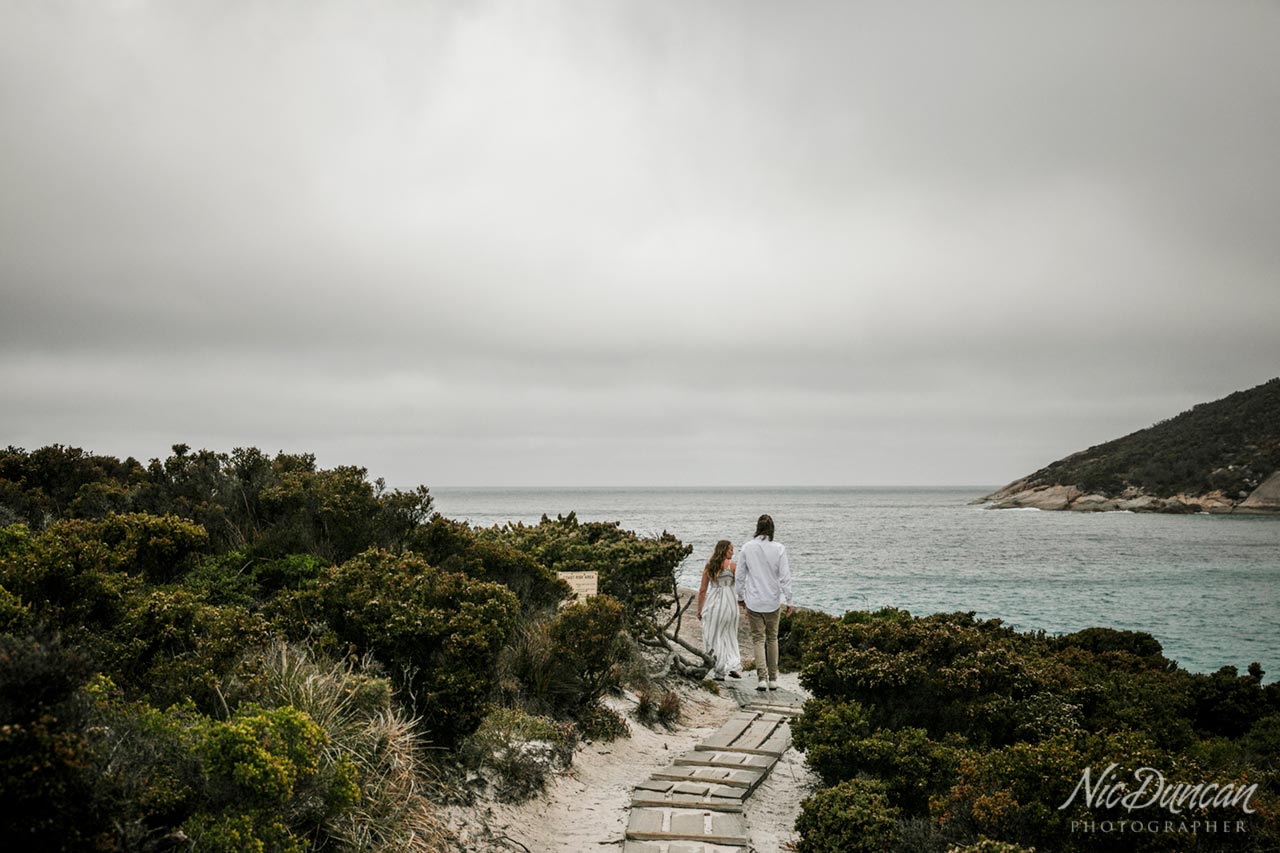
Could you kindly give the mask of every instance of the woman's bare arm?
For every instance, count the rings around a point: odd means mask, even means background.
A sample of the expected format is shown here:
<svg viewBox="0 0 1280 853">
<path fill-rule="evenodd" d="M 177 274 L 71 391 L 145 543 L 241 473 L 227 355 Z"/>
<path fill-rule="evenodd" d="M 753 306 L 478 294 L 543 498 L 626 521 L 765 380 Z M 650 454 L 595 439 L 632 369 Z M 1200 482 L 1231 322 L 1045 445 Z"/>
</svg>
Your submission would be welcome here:
<svg viewBox="0 0 1280 853">
<path fill-rule="evenodd" d="M 699 619 L 702 617 L 703 606 L 709 583 L 709 576 L 705 567 L 702 575 L 700 588 L 698 593 L 697 602 L 697 615 Z"/>
</svg>

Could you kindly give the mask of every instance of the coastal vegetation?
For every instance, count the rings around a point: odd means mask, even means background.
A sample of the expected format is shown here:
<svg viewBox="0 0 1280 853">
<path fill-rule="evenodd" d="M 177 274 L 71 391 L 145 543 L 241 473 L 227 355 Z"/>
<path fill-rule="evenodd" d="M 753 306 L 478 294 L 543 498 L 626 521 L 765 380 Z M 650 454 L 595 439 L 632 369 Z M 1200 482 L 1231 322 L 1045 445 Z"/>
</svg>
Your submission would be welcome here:
<svg viewBox="0 0 1280 853">
<path fill-rule="evenodd" d="M 978 620 L 971 612 L 914 617 L 903 610 L 846 613 L 842 618 L 807 613 L 802 630 L 801 682 L 813 696 L 794 725 L 794 739 L 824 786 L 801 806 L 799 851 L 868 851 L 922 853 L 956 850 L 1056 853 L 1092 851 L 1276 850 L 1280 845 L 1280 683 L 1263 684 L 1263 669 L 1255 662 L 1243 674 L 1228 666 L 1212 674 L 1189 673 L 1165 657 L 1158 642 L 1148 634 L 1095 628 L 1060 637 L 1014 631 L 997 620 Z M 1206 803 L 1190 794 L 1176 806 L 1145 804 L 1157 790 L 1157 778 L 1168 795 L 1176 786 L 1215 785 L 1236 795 Z M 1130 793 L 1141 787 L 1138 778 L 1149 780 L 1146 792 L 1131 800 L 1097 792 L 1122 781 Z"/>
<path fill-rule="evenodd" d="M 1100 508 L 1098 497 L 1129 501 L 1121 508 L 1185 511 L 1192 507 L 1220 511 L 1234 510 L 1280 469 L 1280 377 L 1251 389 L 1237 392 L 1216 401 L 1199 404 L 1185 412 L 1128 435 L 1075 453 L 1046 466 L 987 498 L 998 502 L 1016 498 L 1056 487 L 1067 487 L 1075 491 L 1063 497 L 1064 506 L 1046 506 L 1042 508 Z M 1096 496 L 1072 506 L 1077 497 Z"/>
<path fill-rule="evenodd" d="M 624 685 L 657 697 L 653 719 L 668 723 L 679 710 L 652 686 L 636 641 L 663 646 L 663 614 L 674 597 L 676 568 L 690 550 L 673 536 L 641 537 L 614 524 L 584 523 L 572 516 L 480 530 L 433 513 L 428 489 L 393 490 L 358 467 L 319 468 L 313 456 L 241 449 L 221 454 L 177 445 L 168 458 L 143 464 L 60 446 L 0 451 L 0 838 L 29 850 L 424 851 L 451 849 L 434 804 L 469 797 L 475 784 L 487 784 L 498 798 L 519 800 L 538 792 L 547 773 L 568 764 L 579 741 L 627 736 L 628 724 L 601 700 Z M 556 571 L 597 571 L 602 595 L 574 603 Z"/>
</svg>

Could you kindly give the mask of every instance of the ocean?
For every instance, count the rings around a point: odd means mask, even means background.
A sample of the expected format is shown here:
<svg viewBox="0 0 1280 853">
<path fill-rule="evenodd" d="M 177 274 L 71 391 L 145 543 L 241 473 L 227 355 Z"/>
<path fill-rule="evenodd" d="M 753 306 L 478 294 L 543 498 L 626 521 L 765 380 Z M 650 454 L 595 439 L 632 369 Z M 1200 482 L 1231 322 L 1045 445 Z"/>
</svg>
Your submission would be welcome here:
<svg viewBox="0 0 1280 853">
<path fill-rule="evenodd" d="M 740 544 L 751 537 L 758 514 L 770 513 L 791 558 L 795 603 L 838 615 L 850 609 L 903 608 L 916 615 L 969 610 L 984 618 L 998 618 L 1018 630 L 1066 633 L 1093 626 L 1149 632 L 1163 645 L 1165 654 L 1189 670 L 1203 672 L 1260 661 L 1270 683 L 1280 674 L 1280 620 L 1276 605 L 1280 586 L 1280 517 L 1047 512 L 1032 510 L 991 510 L 968 504 L 996 486 L 923 488 L 599 488 L 577 489 L 487 488 L 432 488 L 437 512 L 481 527 L 517 521 L 535 525 L 541 516 L 574 513 L 583 521 L 615 521 L 641 534 L 672 533 L 695 550 L 682 566 L 681 585 L 694 587 L 715 542 L 723 537 Z"/>
</svg>

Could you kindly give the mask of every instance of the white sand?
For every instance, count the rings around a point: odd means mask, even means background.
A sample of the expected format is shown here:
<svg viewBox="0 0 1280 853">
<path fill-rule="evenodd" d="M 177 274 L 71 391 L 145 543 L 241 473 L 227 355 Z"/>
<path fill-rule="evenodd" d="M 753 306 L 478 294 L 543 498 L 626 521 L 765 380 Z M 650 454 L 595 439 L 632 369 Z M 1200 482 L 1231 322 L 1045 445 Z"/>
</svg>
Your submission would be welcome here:
<svg viewBox="0 0 1280 853">
<path fill-rule="evenodd" d="M 668 686 L 681 696 L 682 718 L 676 731 L 651 730 L 633 719 L 634 701 L 609 698 L 608 703 L 628 720 L 633 735 L 607 744 L 593 743 L 579 748 L 569 770 L 549 780 L 543 794 L 517 807 L 480 799 L 474 807 L 452 807 L 443 814 L 459 838 L 461 850 L 489 853 L 526 850 L 535 853 L 579 853 L 622 848 L 633 788 L 715 731 L 739 706 L 727 693 L 717 697 L 681 678 L 673 678 Z M 792 828 L 801 802 L 815 787 L 815 779 L 803 762 L 803 756 L 792 749 L 785 754 L 771 774 L 746 803 L 746 816 L 750 827 L 753 851 L 772 853 L 787 849 L 796 836 Z M 696 619 L 685 618 L 680 637 L 700 647 L 701 640 Z M 779 677 L 782 689 L 802 694 L 795 672 Z M 749 644 L 743 648 L 744 664 L 753 656 Z M 747 672 L 744 681 L 753 685 L 753 675 Z"/>
</svg>

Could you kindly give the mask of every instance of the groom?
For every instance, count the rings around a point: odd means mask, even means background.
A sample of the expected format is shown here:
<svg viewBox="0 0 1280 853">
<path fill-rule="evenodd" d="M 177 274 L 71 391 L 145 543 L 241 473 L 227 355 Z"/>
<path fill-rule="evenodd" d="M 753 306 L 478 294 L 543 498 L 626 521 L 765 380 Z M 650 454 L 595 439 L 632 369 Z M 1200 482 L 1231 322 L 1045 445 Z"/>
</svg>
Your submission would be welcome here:
<svg viewBox="0 0 1280 853">
<path fill-rule="evenodd" d="M 738 597 L 746 612 L 753 641 L 758 681 L 756 691 L 776 690 L 778 674 L 778 630 L 780 607 L 785 599 L 787 615 L 792 612 L 792 597 L 791 576 L 785 546 L 774 541 L 774 523 L 770 515 L 759 516 L 755 537 L 740 548 L 736 578 Z"/>
</svg>

